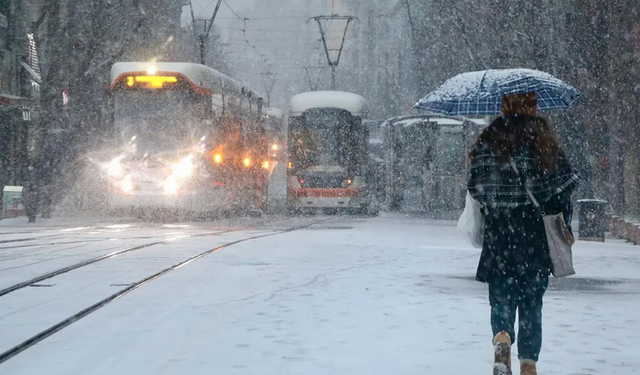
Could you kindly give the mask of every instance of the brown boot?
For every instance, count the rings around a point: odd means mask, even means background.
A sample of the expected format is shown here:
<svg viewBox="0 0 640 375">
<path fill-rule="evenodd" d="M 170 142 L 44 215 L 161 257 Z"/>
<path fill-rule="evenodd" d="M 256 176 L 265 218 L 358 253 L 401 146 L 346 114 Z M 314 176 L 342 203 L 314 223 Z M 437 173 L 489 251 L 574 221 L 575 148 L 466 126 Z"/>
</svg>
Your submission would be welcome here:
<svg viewBox="0 0 640 375">
<path fill-rule="evenodd" d="M 520 360 L 521 365 L 520 367 L 520 371 L 521 375 L 537 375 L 536 362 L 537 361 L 529 360 Z"/>
<path fill-rule="evenodd" d="M 511 350 L 512 341 L 508 333 L 503 331 L 497 334 L 493 339 L 494 349 L 494 358 L 493 375 L 512 375 L 511 364 L 511 355 L 510 348 Z"/>
</svg>

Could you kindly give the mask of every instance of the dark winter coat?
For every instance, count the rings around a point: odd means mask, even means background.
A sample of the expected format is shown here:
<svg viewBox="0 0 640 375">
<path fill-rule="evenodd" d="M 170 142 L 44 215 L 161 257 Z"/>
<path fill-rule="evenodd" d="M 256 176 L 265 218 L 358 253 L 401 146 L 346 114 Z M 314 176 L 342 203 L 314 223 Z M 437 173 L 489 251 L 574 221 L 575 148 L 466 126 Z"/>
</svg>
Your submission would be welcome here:
<svg viewBox="0 0 640 375">
<path fill-rule="evenodd" d="M 563 212 L 568 226 L 571 222 L 572 210 L 570 197 L 578 182 L 578 177 L 563 154 L 559 155 L 555 172 L 551 174 L 541 173 L 533 166 L 533 159 L 527 150 L 520 150 L 512 157 L 525 179 L 520 179 L 509 164 L 500 163 L 497 157 L 487 145 L 478 144 L 472 153 L 471 176 L 468 185 L 469 193 L 484 206 L 485 222 L 484 242 L 476 277 L 478 281 L 488 282 L 497 277 L 532 277 L 538 274 L 548 275 L 551 270 L 551 264 L 543 221 L 540 212 L 531 203 L 523 186 L 525 180 L 548 215 Z"/>
<path fill-rule="evenodd" d="M 489 144 L 478 143 L 472 152 L 471 174 L 468 188 L 471 195 L 478 201 L 491 208 L 517 208 L 531 203 L 523 184 L 522 176 L 525 176 L 526 184 L 540 203 L 548 202 L 553 197 L 566 191 L 572 191 L 577 185 L 579 179 L 563 152 L 559 152 L 554 173 L 548 173 L 541 171 L 536 167 L 534 157 L 529 150 L 517 150 L 513 158 L 520 172 L 520 177 L 514 172 L 510 164 L 501 162 Z M 521 115 L 505 117 L 507 126 L 524 126 L 526 121 L 533 121 L 534 117 Z M 502 117 L 501 117 L 493 122 L 505 121 Z"/>
</svg>

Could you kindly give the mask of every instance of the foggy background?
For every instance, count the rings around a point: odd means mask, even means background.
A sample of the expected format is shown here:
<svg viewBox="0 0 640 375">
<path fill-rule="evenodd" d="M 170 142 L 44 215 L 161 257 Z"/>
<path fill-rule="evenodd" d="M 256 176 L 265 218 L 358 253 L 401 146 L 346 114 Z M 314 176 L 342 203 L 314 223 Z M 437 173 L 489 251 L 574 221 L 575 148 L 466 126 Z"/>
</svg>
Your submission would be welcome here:
<svg viewBox="0 0 640 375">
<path fill-rule="evenodd" d="M 305 90 L 330 88 L 330 73 L 316 23 L 305 23 L 312 16 L 342 12 L 358 17 L 359 21 L 350 25 L 337 74 L 337 89 L 361 94 L 370 102 L 370 119 L 377 123 L 394 116 L 413 113 L 412 105 L 447 79 L 461 72 L 494 68 L 530 68 L 546 71 L 576 86 L 585 96 L 573 108 L 548 114 L 566 146 L 569 155 L 583 177 L 579 197 L 607 199 L 613 212 L 640 215 L 640 88 L 640 28 L 637 21 L 640 11 L 636 0 L 534 0 L 525 2 L 514 0 L 262 0 L 224 0 L 207 48 L 205 63 L 263 94 L 271 106 L 285 109 L 290 97 Z M 119 61 L 200 61 L 187 1 L 177 0 L 100 1 L 96 0 L 27 0 L 0 3 L 0 11 L 11 16 L 11 31 L 2 41 L 4 56 L 2 93 L 27 98 L 35 105 L 27 114 L 19 104 L 3 112 L 0 141 L 16 139 L 15 151 L 5 144 L 0 153 L 0 186 L 24 183 L 29 165 L 44 172 L 37 178 L 47 187 L 63 182 L 79 156 L 107 141 L 113 119 L 109 73 L 112 63 Z M 194 16 L 205 19 L 210 18 L 216 1 L 193 0 Z M 40 73 L 42 79 L 36 79 L 20 68 L 19 60 L 26 61 L 32 70 Z"/>
<path fill-rule="evenodd" d="M 330 88 L 330 70 L 318 26 L 314 20 L 307 22 L 310 17 L 330 14 L 355 15 L 349 5 L 340 0 L 290 1 L 276 1 L 228 0 L 221 5 L 215 24 L 220 34 L 221 51 L 224 56 L 217 67 L 236 79 L 245 83 L 271 99 L 270 106 L 284 108 L 290 97 L 302 91 Z M 358 64 L 361 59 L 370 59 L 363 55 L 363 47 L 373 51 L 374 45 L 363 45 L 362 20 L 359 16 L 360 23 L 354 22 L 349 25 L 344 48 L 337 71 L 337 90 L 356 91 L 370 88 L 367 83 L 372 79 L 376 79 L 376 71 L 365 77 Z M 339 46 L 345 22 L 334 21 L 329 24 L 323 23 L 330 48 Z M 211 16 L 215 7 L 216 0 L 200 0 L 192 2 L 198 17 L 206 18 Z M 190 16 L 184 10 L 183 20 L 189 21 Z M 381 119 L 389 113 L 376 113 Z M 385 95 L 383 100 L 388 100 L 391 95 Z M 418 100 L 414 96 L 408 101 Z M 410 108 L 409 101 L 404 106 Z"/>
</svg>

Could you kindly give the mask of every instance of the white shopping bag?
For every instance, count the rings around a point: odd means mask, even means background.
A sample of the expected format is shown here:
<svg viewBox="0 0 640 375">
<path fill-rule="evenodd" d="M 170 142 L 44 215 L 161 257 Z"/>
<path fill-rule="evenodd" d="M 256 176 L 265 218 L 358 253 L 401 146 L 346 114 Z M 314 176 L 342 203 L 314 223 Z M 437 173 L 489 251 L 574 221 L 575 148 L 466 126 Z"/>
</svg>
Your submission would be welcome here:
<svg viewBox="0 0 640 375">
<path fill-rule="evenodd" d="M 457 228 L 467 241 L 477 248 L 482 248 L 484 236 L 484 229 L 485 224 L 484 220 L 484 216 L 481 211 L 482 205 L 472 197 L 468 191 L 467 193 L 464 211 L 458 221 Z"/>
</svg>

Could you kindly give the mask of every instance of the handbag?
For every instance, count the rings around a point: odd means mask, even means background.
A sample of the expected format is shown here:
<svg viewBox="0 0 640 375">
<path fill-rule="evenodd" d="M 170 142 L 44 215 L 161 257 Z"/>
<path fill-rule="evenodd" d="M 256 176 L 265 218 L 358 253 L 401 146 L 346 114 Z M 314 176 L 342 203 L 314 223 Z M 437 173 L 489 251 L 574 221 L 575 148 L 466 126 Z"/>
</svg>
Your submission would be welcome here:
<svg viewBox="0 0 640 375">
<path fill-rule="evenodd" d="M 482 248 L 485 228 L 484 216 L 482 212 L 482 205 L 472 197 L 468 191 L 467 192 L 464 210 L 458 221 L 457 228 L 464 238 L 476 248 Z"/>
<path fill-rule="evenodd" d="M 545 229 L 549 251 L 549 255 L 552 263 L 552 275 L 557 278 L 570 276 L 576 274 L 573 264 L 572 253 L 572 246 L 576 241 L 567 227 L 562 213 L 557 214 L 547 215 L 539 203 L 525 183 L 520 179 L 530 199 L 542 217 Z M 510 160 L 511 166 L 518 177 L 522 177 L 514 161 Z"/>
</svg>

